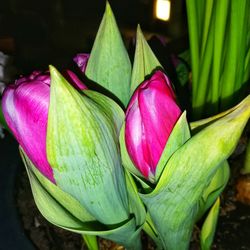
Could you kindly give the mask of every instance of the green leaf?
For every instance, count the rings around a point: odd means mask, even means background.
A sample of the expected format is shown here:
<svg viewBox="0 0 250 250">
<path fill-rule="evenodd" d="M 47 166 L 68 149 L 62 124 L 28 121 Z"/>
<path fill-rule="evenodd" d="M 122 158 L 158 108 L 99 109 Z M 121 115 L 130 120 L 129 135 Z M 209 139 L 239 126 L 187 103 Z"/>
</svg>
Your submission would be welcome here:
<svg viewBox="0 0 250 250">
<path fill-rule="evenodd" d="M 224 161 L 218 169 L 215 174 L 212 180 L 209 184 L 207 188 L 205 190 L 201 198 L 200 205 L 200 210 L 197 216 L 197 220 L 199 220 L 204 214 L 207 210 L 215 201 L 222 192 L 226 186 L 228 182 L 230 175 L 230 167 L 227 161 Z"/>
<path fill-rule="evenodd" d="M 143 230 L 152 238 L 154 242 L 157 246 L 157 249 L 163 249 L 161 239 L 160 239 L 157 231 L 155 227 L 154 228 L 154 223 L 153 223 L 149 213 L 147 213 L 146 220 L 143 226 Z"/>
<path fill-rule="evenodd" d="M 199 33 L 199 27 L 197 5 L 197 1 L 193 0 L 186 0 L 188 23 L 190 48 L 192 71 L 193 93 L 196 93 L 198 86 L 198 78 L 200 61 L 199 48 L 200 48 Z"/>
<path fill-rule="evenodd" d="M 210 250 L 212 245 L 213 240 L 216 229 L 217 222 L 219 213 L 220 203 L 220 198 L 218 198 L 211 209 L 210 210 L 208 215 L 202 227 L 201 234 L 201 240 L 201 249 L 204 250 Z"/>
<path fill-rule="evenodd" d="M 113 225 L 113 229 L 108 228 L 107 226 L 92 220 L 92 218 L 79 203 L 79 202 L 63 191 L 44 177 L 35 167 L 22 150 L 21 152 L 22 157 L 25 164 L 31 185 L 33 195 L 37 206 L 42 215 L 51 223 L 66 230 L 85 235 L 99 236 L 116 242 L 123 245 L 128 249 L 133 250 L 141 250 L 140 235 L 141 227 L 136 226 L 135 219 L 134 217 L 125 221 L 121 224 L 117 225 Z M 85 220 L 89 218 L 91 220 Z M 84 221 L 78 220 L 83 219 Z"/>
<path fill-rule="evenodd" d="M 126 182 L 127 188 L 128 196 L 130 212 L 131 214 L 135 215 L 136 225 L 140 226 L 143 225 L 146 219 L 146 211 L 141 199 L 139 196 L 137 187 L 130 173 L 126 170 L 125 171 Z"/>
<path fill-rule="evenodd" d="M 156 69 L 160 67 L 162 68 L 162 67 L 160 63 L 152 51 L 144 37 L 139 25 L 138 25 L 137 29 L 136 48 L 135 52 L 134 61 L 132 72 L 130 95 L 132 95 L 135 90 L 139 85 L 141 83 L 145 80 L 145 77 L 149 75 Z"/>
<path fill-rule="evenodd" d="M 140 194 L 146 206 L 154 224 L 166 249 L 170 250 L 175 249 L 187 249 L 188 247 L 192 231 L 199 209 L 198 204 L 206 188 L 211 181 L 215 173 L 220 166 L 222 162 L 226 160 L 235 148 L 243 130 L 250 116 L 250 95 L 244 99 L 237 109 L 202 130 L 189 140 L 173 154 L 167 163 L 156 187 L 150 194 Z"/>
<path fill-rule="evenodd" d="M 50 102 L 48 119 L 47 136 L 47 154 L 48 160 L 53 169 L 53 173 L 57 184 L 61 189 L 70 194 L 82 204 L 90 214 L 94 216 L 98 221 L 108 225 L 119 223 L 128 219 L 129 215 L 125 179 L 120 159 L 117 133 L 117 129 L 124 119 L 124 115 L 119 106 L 114 102 L 109 101 L 104 109 L 103 102 L 105 98 L 101 100 L 101 105 L 97 103 L 97 95 L 92 99 L 93 92 L 86 90 L 86 94 L 76 91 L 62 76 L 56 69 L 50 66 L 51 77 Z M 116 116 L 112 115 L 115 109 L 117 112 Z M 112 104 L 113 102 L 113 109 L 110 108 Z M 113 122 L 117 122 L 116 126 Z M 118 121 L 115 121 L 115 116 Z"/>
<path fill-rule="evenodd" d="M 215 26 L 216 34 L 214 38 L 213 60 L 212 69 L 212 82 L 211 86 L 212 92 L 212 105 L 214 105 L 214 111 L 219 105 L 219 99 L 221 95 L 220 77 L 221 77 L 223 71 L 222 67 L 223 67 L 222 63 L 223 59 L 223 51 L 225 44 L 225 39 L 226 27 L 228 16 L 229 3 L 231 3 L 227 0 L 221 0 L 215 2 L 215 7 L 214 11 L 215 13 Z"/>
<path fill-rule="evenodd" d="M 109 91 L 114 95 L 126 106 L 129 100 L 129 96 L 131 75 L 131 63 L 127 52 L 123 42 L 112 11 L 110 6 L 107 1 L 105 12 L 96 37 L 90 56 L 87 66 L 86 71 L 86 76 L 91 80 L 95 82 L 101 86 L 105 89 Z"/>
<path fill-rule="evenodd" d="M 20 149 L 21 155 L 27 171 L 29 178 L 32 190 L 33 195 L 37 206 L 39 210 L 46 219 L 57 226 L 65 228 L 65 227 L 74 228 L 88 230 L 95 230 L 94 223 L 92 227 L 90 222 L 95 220 L 80 204 L 79 202 L 68 194 L 64 192 L 45 177 L 40 173 L 25 154 L 22 149 Z"/>
<path fill-rule="evenodd" d="M 107 117 L 110 121 L 110 123 L 114 125 L 117 134 L 117 138 L 119 137 L 120 131 L 123 123 L 124 117 L 124 113 L 122 109 L 111 99 L 104 95 L 95 91 L 88 90 L 84 90 L 84 95 L 88 96 L 93 101 L 94 101 L 107 116 Z"/>
<path fill-rule="evenodd" d="M 190 132 L 188 123 L 186 117 L 186 112 L 184 111 L 181 116 L 178 120 L 172 131 L 158 163 L 156 169 L 155 177 L 156 183 L 158 179 L 159 179 L 162 172 L 167 163 L 167 162 L 174 152 L 183 145 L 186 141 L 190 139 Z"/>
</svg>

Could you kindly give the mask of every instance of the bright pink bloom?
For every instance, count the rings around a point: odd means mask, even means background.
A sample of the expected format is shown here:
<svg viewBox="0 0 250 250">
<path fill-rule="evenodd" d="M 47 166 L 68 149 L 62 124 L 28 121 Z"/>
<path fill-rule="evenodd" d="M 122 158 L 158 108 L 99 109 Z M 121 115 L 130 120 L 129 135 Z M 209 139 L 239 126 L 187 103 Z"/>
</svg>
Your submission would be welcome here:
<svg viewBox="0 0 250 250">
<path fill-rule="evenodd" d="M 76 55 L 73 59 L 73 60 L 77 65 L 84 74 L 87 66 L 87 64 L 88 60 L 90 56 L 89 54 L 85 53 L 80 53 Z"/>
<path fill-rule="evenodd" d="M 50 77 L 49 72 L 42 73 L 39 71 L 34 71 L 29 77 L 21 77 L 20 79 L 16 80 L 14 84 L 8 86 L 4 91 L 2 99 L 2 107 L 4 116 L 8 126 L 27 155 L 42 174 L 55 183 L 52 169 L 48 162 L 46 155 L 46 136 L 48 113 L 50 93 Z M 72 71 L 68 77 L 69 82 L 81 89 L 87 88 L 81 82 L 81 86 L 78 78 L 77 82 L 76 77 Z"/>
<path fill-rule="evenodd" d="M 135 165 L 146 178 L 149 178 L 149 175 L 154 175 L 159 160 L 173 128 L 181 114 L 181 110 L 176 103 L 175 95 L 173 91 L 169 80 L 165 74 L 160 71 L 156 71 L 150 79 L 142 83 L 134 93 L 130 102 L 126 113 L 125 134 L 125 140 L 127 149 L 130 156 Z"/>
</svg>

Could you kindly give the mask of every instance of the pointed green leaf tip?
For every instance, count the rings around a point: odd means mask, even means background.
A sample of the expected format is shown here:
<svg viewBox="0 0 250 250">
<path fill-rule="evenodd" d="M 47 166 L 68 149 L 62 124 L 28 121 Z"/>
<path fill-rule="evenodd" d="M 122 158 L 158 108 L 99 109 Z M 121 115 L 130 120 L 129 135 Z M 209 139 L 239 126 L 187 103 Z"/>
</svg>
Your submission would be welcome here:
<svg viewBox="0 0 250 250">
<path fill-rule="evenodd" d="M 108 2 L 107 3 L 105 12 L 96 37 L 90 56 L 87 66 L 86 71 L 86 76 L 90 79 L 106 89 L 119 99 L 121 103 L 125 106 L 127 105 L 129 98 L 130 85 L 131 75 L 131 65 L 130 60 L 122 39 L 121 35 L 117 26 L 115 18 Z"/>
<path fill-rule="evenodd" d="M 136 47 L 132 72 L 131 85 L 130 94 L 132 95 L 136 88 L 138 87 L 140 83 L 144 81 L 146 76 L 151 74 L 153 70 L 154 70 L 158 67 L 162 67 L 160 63 L 154 54 L 147 42 L 141 30 L 140 26 L 139 24 L 137 28 Z"/>
<path fill-rule="evenodd" d="M 98 103 L 97 93 L 92 94 L 93 91 L 85 90 L 84 92 L 80 92 L 74 89 L 55 68 L 51 66 L 51 84 L 50 101 L 47 131 L 47 154 L 48 160 L 53 169 L 53 172 L 56 183 L 62 190 L 70 194 L 82 204 L 91 215 L 104 224 L 116 224 L 128 219 L 128 212 L 127 196 L 123 171 L 121 165 L 119 153 L 117 133 L 117 127 L 112 121 L 116 118 L 111 116 L 114 111 L 111 108 L 110 102 L 104 103 L 102 97 L 103 95 L 99 94 L 101 104 Z M 113 102 L 113 108 L 117 114 L 121 114 L 119 106 Z M 123 112 L 122 115 L 116 116 L 120 124 L 124 117 Z M 95 98 L 91 97 L 95 94 Z"/>
</svg>

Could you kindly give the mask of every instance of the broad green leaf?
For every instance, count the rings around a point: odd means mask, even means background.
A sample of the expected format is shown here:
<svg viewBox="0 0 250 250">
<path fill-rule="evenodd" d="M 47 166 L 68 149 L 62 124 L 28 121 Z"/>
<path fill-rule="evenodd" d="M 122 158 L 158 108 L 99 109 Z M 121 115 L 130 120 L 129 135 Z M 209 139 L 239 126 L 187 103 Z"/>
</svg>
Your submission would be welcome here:
<svg viewBox="0 0 250 250">
<path fill-rule="evenodd" d="M 95 230 L 94 223 L 92 228 L 91 224 L 92 218 L 88 213 L 85 214 L 84 208 L 82 208 L 78 202 L 69 195 L 61 190 L 56 186 L 53 183 L 49 184 L 50 180 L 45 180 L 46 178 L 41 175 L 37 170 L 34 173 L 35 168 L 31 162 L 21 149 L 21 155 L 23 159 L 28 175 L 31 186 L 32 192 L 37 206 L 42 215 L 49 221 L 54 224 L 60 227 L 64 227 L 81 229 L 88 230 Z M 46 187 L 43 186 L 39 180 L 40 178 L 43 181 Z M 83 218 L 82 222 L 79 218 Z M 49 190 L 45 189 L 49 187 Z M 39 175 L 39 179 L 37 177 Z"/>
<path fill-rule="evenodd" d="M 30 180 L 34 180 L 33 179 L 37 180 L 42 187 L 44 189 L 64 208 L 71 214 L 76 218 L 82 222 L 86 222 L 95 221 L 95 218 L 89 214 L 83 206 L 75 199 L 70 195 L 61 190 L 59 187 L 54 184 L 40 173 L 33 164 L 21 148 L 20 147 L 20 152 L 24 163 L 30 176 Z M 34 179 L 32 177 L 35 175 Z"/>
<path fill-rule="evenodd" d="M 117 134 L 117 137 L 119 137 L 120 131 L 123 123 L 124 117 L 124 112 L 113 100 L 102 94 L 95 91 L 87 90 L 85 90 L 84 93 L 87 96 L 93 101 L 95 101 L 97 104 L 107 116 L 108 119 L 110 120 L 111 124 L 114 124 Z"/>
<path fill-rule="evenodd" d="M 190 132 L 188 123 L 186 119 L 186 112 L 184 112 L 178 120 L 172 131 L 165 147 L 162 154 L 158 164 L 157 164 L 155 176 L 156 181 L 156 183 L 159 178 L 167 162 L 173 153 L 179 148 L 188 140 L 190 139 Z"/>
<path fill-rule="evenodd" d="M 200 242 L 201 246 L 201 250 L 210 250 L 211 248 L 215 232 L 218 218 L 220 205 L 220 198 L 218 198 L 211 209 L 210 210 L 208 215 L 202 227 L 201 231 Z"/>
<path fill-rule="evenodd" d="M 222 162 L 226 160 L 235 148 L 243 130 L 250 116 L 250 94 L 235 110 L 222 118 L 216 121 L 202 130 L 190 139 L 174 153 L 167 163 L 156 187 L 150 194 L 140 194 L 147 208 L 149 213 L 163 243 L 165 248 L 169 250 L 176 249 L 187 249 L 188 247 L 192 231 L 199 209 L 198 204 L 206 188 L 211 181 L 218 168 L 221 167 Z"/>
<path fill-rule="evenodd" d="M 140 235 L 141 227 L 136 226 L 135 219 L 134 217 L 125 221 L 118 225 L 114 225 L 110 228 L 96 221 L 81 221 L 74 215 L 84 214 L 86 209 L 82 208 L 83 212 L 79 211 L 79 203 L 68 194 L 64 192 L 54 184 L 48 185 L 49 181 L 45 181 L 45 179 L 35 168 L 31 162 L 23 152 L 21 154 L 23 158 L 29 178 L 31 185 L 33 195 L 37 206 L 42 215 L 51 223 L 66 230 L 85 235 L 99 236 L 116 242 L 123 245 L 128 249 L 133 250 L 141 250 Z M 77 210 L 69 212 L 69 207 Z M 40 182 L 41 179 L 43 183 Z"/>
<path fill-rule="evenodd" d="M 207 210 L 215 201 L 222 192 L 226 186 L 228 182 L 230 175 L 230 167 L 227 161 L 224 161 L 218 169 L 215 174 L 212 180 L 209 184 L 207 188 L 205 190 L 201 198 L 200 203 L 200 210 L 197 216 L 197 220 L 199 220 L 204 214 Z"/>
<path fill-rule="evenodd" d="M 50 101 L 47 132 L 47 154 L 48 160 L 53 169 L 54 177 L 58 186 L 64 191 L 70 194 L 81 203 L 91 215 L 104 224 L 115 224 L 127 220 L 129 216 L 125 179 L 120 159 L 117 132 L 117 126 L 110 121 L 114 121 L 113 110 L 107 111 L 111 106 L 109 101 L 104 110 L 103 99 L 102 104 L 98 105 L 97 98 L 91 99 L 91 91 L 86 94 L 76 91 L 61 75 L 56 69 L 51 66 L 50 68 L 51 76 Z M 120 111 L 120 107 L 113 102 L 113 108 L 117 110 L 117 124 L 120 125 L 124 118 L 124 114 Z"/>
<path fill-rule="evenodd" d="M 86 71 L 86 76 L 91 80 L 95 82 L 110 92 L 114 95 L 121 101 L 124 106 L 126 106 L 129 100 L 129 96 L 131 75 L 131 63 L 120 33 L 116 23 L 114 15 L 108 2 L 107 3 L 105 12 L 96 37 L 90 56 L 87 66 Z"/>
<path fill-rule="evenodd" d="M 134 61 L 132 72 L 130 95 L 132 95 L 135 90 L 139 85 L 141 83 L 145 80 L 145 77 L 149 75 L 156 69 L 160 67 L 162 68 L 162 67 L 160 63 L 152 51 L 144 37 L 139 25 L 138 25 L 137 29 L 136 48 L 135 52 Z"/>
</svg>

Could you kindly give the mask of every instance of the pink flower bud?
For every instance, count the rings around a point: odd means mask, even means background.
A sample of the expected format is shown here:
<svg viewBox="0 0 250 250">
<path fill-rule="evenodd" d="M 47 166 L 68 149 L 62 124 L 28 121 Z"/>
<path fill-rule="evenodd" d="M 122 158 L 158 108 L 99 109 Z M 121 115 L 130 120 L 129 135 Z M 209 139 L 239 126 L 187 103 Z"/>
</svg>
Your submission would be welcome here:
<svg viewBox="0 0 250 250">
<path fill-rule="evenodd" d="M 55 183 L 52 169 L 48 162 L 46 154 L 46 137 L 48 113 L 50 93 L 50 76 L 49 72 L 43 73 L 39 71 L 35 71 L 30 75 L 16 80 L 14 84 L 8 86 L 4 91 L 2 99 L 2 103 L 3 113 L 8 126 L 27 155 L 44 176 L 45 176 L 50 180 Z M 67 78 L 72 85 L 76 86 L 80 89 L 86 88 L 74 74 L 73 72 L 67 71 Z"/>
<path fill-rule="evenodd" d="M 181 114 L 181 110 L 176 103 L 176 99 L 169 80 L 165 74 L 160 71 L 156 71 L 150 79 L 143 82 L 134 93 L 130 102 L 126 113 L 125 128 L 125 141 L 128 153 L 137 168 L 147 179 L 154 174 L 159 160 L 173 128 Z"/>
</svg>

